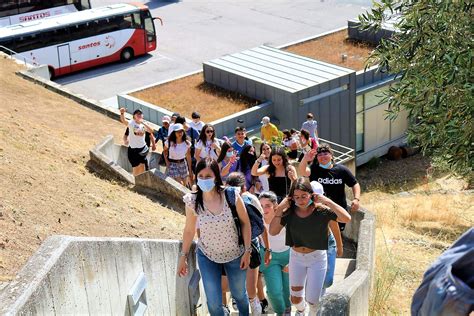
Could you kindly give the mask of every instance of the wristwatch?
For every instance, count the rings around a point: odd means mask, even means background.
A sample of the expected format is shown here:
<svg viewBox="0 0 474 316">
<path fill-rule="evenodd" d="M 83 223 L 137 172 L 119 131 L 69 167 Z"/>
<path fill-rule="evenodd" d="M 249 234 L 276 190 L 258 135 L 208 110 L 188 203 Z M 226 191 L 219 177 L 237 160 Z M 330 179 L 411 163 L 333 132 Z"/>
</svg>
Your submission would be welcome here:
<svg viewBox="0 0 474 316">
<path fill-rule="evenodd" d="M 252 251 L 252 246 L 247 247 L 249 248 L 245 248 L 245 252 L 247 252 L 251 253 Z"/>
<path fill-rule="evenodd" d="M 269 248 L 265 249 L 266 252 L 270 252 L 271 254 L 272 250 Z"/>
<path fill-rule="evenodd" d="M 187 257 L 188 253 L 181 251 L 179 253 L 180 257 Z"/>
</svg>

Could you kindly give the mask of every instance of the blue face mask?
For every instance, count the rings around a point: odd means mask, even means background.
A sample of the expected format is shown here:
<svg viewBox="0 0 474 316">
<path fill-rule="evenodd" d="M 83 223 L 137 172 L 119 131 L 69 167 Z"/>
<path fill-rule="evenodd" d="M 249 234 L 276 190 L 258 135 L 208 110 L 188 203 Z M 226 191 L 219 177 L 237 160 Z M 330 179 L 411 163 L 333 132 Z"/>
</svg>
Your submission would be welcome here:
<svg viewBox="0 0 474 316">
<path fill-rule="evenodd" d="M 329 169 L 332 163 L 331 161 L 326 164 L 323 164 L 319 163 L 320 167 L 325 169 Z"/>
<path fill-rule="evenodd" d="M 226 152 L 226 156 L 227 158 L 231 158 L 233 156 L 233 152 L 231 150 L 230 152 Z"/>
<path fill-rule="evenodd" d="M 306 208 L 310 206 L 313 202 L 311 199 L 306 206 Z"/>
<path fill-rule="evenodd" d="M 210 192 L 215 186 L 215 178 L 206 179 L 202 179 L 198 178 L 197 183 L 197 184 L 202 191 L 205 192 Z"/>
</svg>

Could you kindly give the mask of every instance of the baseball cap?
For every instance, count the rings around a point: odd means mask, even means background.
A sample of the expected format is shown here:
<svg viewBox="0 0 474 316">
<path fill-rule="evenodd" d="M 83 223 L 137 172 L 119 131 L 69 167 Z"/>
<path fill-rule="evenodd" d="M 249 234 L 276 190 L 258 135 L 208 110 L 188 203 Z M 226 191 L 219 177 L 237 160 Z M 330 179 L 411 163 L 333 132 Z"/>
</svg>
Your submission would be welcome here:
<svg viewBox="0 0 474 316">
<path fill-rule="evenodd" d="M 164 115 L 166 116 L 163 116 L 162 120 L 163 124 L 165 122 L 170 123 L 171 120 L 169 116 L 168 115 Z"/>
<path fill-rule="evenodd" d="M 182 124 L 180 123 L 175 123 L 177 124 L 173 124 L 171 129 L 173 130 L 171 131 L 176 131 L 183 130 L 184 132 L 184 128 Z"/>
<path fill-rule="evenodd" d="M 270 118 L 268 116 L 264 116 L 266 117 L 263 117 L 261 123 L 264 124 L 268 124 L 270 122 Z"/>
<path fill-rule="evenodd" d="M 143 114 L 143 113 L 140 109 L 136 109 L 133 113 L 133 115 L 139 114 Z"/>
<path fill-rule="evenodd" d="M 320 183 L 316 181 L 311 181 L 313 182 L 310 182 L 312 189 L 314 193 L 324 195 L 324 189 L 321 183 Z"/>
</svg>

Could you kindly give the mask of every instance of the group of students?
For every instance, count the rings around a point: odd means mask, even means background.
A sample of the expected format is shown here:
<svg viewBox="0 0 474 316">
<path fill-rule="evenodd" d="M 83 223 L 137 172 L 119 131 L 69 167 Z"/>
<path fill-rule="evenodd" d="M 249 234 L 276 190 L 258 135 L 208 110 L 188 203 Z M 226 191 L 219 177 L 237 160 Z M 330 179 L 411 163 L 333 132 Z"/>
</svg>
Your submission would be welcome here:
<svg viewBox="0 0 474 316">
<path fill-rule="evenodd" d="M 198 235 L 196 255 L 207 299 L 208 310 L 211 315 L 228 315 L 226 289 L 230 290 L 232 298 L 240 314 L 249 315 L 249 307 L 255 316 L 265 310 L 266 300 L 261 281 L 262 275 L 266 285 L 266 295 L 274 312 L 280 315 L 290 315 L 292 304 L 299 315 L 316 313 L 318 303 L 326 288 L 333 284 L 336 256 L 341 256 L 343 251 L 341 231 L 351 218 L 351 212 L 359 209 L 360 187 L 352 173 L 343 165 L 335 164 L 331 146 L 317 142 L 317 124 L 310 113 L 303 127 L 299 136 L 287 136 L 292 138 L 299 137 L 297 149 L 304 150 L 299 158 L 298 171 L 290 161 L 296 158 L 290 141 L 286 147 L 273 146 L 267 139 L 256 149 L 247 137 L 245 127 L 236 127 L 233 143 L 227 139 L 219 140 L 212 125 L 201 123 L 198 113 L 193 113 L 193 121 L 188 125 L 180 115 L 163 118 L 163 127 L 156 132 L 144 123 L 142 113 L 136 111 L 128 123 L 124 117 L 125 110 L 121 108 L 121 120 L 128 126 L 129 158 L 135 171 L 137 161 L 144 165 L 138 172 L 143 172 L 147 165 L 143 153 L 156 147 L 155 139 L 163 142 L 163 156 L 167 169 L 167 175 L 192 188 L 192 192 L 183 197 L 186 207 L 186 222 L 183 234 L 183 242 L 178 265 L 178 273 L 181 277 L 187 274 L 187 261 L 193 238 Z M 348 206 L 344 186 L 351 187 L 354 198 Z M 262 128 L 271 122 L 265 117 L 262 121 Z M 145 135 L 151 134 L 150 145 L 146 144 Z"/>
</svg>

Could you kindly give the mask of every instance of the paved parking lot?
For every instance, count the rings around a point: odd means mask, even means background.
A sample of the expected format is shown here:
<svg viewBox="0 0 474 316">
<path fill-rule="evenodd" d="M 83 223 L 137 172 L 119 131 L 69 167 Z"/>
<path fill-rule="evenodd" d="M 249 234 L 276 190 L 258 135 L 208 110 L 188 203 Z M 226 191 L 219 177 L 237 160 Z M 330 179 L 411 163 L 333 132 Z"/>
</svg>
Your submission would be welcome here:
<svg viewBox="0 0 474 316">
<path fill-rule="evenodd" d="M 181 2 L 142 1 L 150 7 L 153 15 L 163 18 L 164 26 L 157 25 L 158 47 L 156 51 L 126 64 L 111 64 L 58 79 L 57 81 L 74 91 L 109 104 L 114 104 L 116 94 L 201 69 L 204 61 L 264 44 L 277 46 L 315 35 L 347 25 L 347 20 L 355 17 L 370 6 L 371 0 L 315 0 L 309 1 L 287 0 L 269 0 L 261 1 L 255 0 L 235 1 L 223 0 L 215 1 L 193 0 L 185 0 Z M 92 1 L 93 7 L 115 3 L 119 1 L 100 0 Z"/>
</svg>

